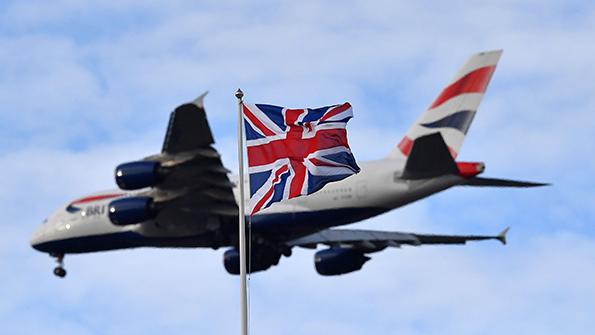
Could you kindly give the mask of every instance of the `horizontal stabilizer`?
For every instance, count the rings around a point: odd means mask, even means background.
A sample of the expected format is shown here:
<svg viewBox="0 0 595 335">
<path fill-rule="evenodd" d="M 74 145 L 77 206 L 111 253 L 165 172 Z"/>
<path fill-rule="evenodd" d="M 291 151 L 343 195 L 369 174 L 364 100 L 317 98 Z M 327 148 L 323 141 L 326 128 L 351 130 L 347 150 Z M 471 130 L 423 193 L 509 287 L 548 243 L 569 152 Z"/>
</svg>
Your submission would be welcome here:
<svg viewBox="0 0 595 335">
<path fill-rule="evenodd" d="M 491 187 L 510 187 L 523 188 L 545 186 L 549 186 L 549 183 L 542 183 L 523 181 L 519 181 L 503 179 L 475 177 L 468 180 L 463 186 Z"/>
<path fill-rule="evenodd" d="M 414 142 L 408 157 L 402 177 L 405 179 L 420 179 L 429 178 L 452 173 L 457 173 L 458 171 L 456 164 L 441 134 L 439 133 L 434 133 L 417 138 Z"/>
</svg>

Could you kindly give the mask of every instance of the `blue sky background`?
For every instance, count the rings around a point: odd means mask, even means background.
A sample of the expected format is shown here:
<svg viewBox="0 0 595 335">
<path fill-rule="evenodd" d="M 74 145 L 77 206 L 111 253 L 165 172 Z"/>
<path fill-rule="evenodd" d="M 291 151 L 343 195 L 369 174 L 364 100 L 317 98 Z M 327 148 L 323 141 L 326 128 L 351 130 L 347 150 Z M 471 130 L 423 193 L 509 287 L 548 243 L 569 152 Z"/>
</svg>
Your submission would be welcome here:
<svg viewBox="0 0 595 335">
<path fill-rule="evenodd" d="M 380 252 L 358 273 L 328 279 L 315 274 L 312 250 L 297 250 L 277 267 L 251 277 L 252 329 L 257 334 L 366 333 L 411 334 L 590 334 L 595 327 L 595 183 L 593 178 L 595 137 L 595 5 L 584 1 L 427 1 L 259 2 L 258 6 L 246 1 L 62 1 L 0 2 L 0 290 L 0 324 L 6 334 L 158 334 L 235 333 L 239 328 L 238 277 L 228 276 L 221 263 L 222 251 L 137 249 L 66 257 L 68 277 L 61 281 L 52 276 L 53 259 L 30 248 L 29 235 L 54 208 L 85 193 L 114 187 L 113 168 L 119 163 L 159 152 L 170 110 L 209 89 L 205 107 L 225 165 L 235 170 L 235 88 L 245 89 L 247 101 L 298 107 L 314 107 L 350 101 L 356 117 L 349 123 L 350 143 L 358 161 L 385 156 L 472 52 L 503 48 L 504 53 L 459 159 L 486 161 L 486 175 L 551 182 L 553 187 L 529 190 L 456 188 L 352 227 L 442 233 L 495 233 L 510 225 L 509 246 L 487 242 L 464 246 L 411 247 Z"/>
</svg>

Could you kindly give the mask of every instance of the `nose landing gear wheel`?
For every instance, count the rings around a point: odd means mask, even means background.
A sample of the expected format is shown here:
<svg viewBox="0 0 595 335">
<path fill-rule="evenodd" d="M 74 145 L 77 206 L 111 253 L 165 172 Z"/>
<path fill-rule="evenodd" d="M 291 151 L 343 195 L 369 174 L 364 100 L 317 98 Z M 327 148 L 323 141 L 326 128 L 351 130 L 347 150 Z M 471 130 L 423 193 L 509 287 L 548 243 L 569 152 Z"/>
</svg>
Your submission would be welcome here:
<svg viewBox="0 0 595 335">
<path fill-rule="evenodd" d="M 63 266 L 64 264 L 63 260 L 64 258 L 64 254 L 51 254 L 51 256 L 56 258 L 56 262 L 58 263 L 58 266 L 54 268 L 53 272 L 55 276 L 60 277 L 58 278 L 63 278 L 65 277 L 67 272 L 66 271 Z"/>
<path fill-rule="evenodd" d="M 63 268 L 59 266 L 55 268 L 54 267 L 53 273 L 58 277 L 62 278 L 66 276 L 66 270 Z"/>
</svg>

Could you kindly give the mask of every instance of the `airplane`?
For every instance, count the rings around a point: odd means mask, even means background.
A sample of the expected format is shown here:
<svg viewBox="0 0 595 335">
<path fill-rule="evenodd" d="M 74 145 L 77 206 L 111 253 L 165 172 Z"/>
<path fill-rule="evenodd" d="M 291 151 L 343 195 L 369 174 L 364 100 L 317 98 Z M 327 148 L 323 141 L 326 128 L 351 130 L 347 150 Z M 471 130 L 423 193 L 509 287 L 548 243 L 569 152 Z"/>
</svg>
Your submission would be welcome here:
<svg viewBox="0 0 595 335">
<path fill-rule="evenodd" d="M 277 203 L 247 219 L 250 227 L 250 272 L 266 270 L 279 263 L 281 256 L 290 257 L 294 247 L 315 249 L 320 245 L 327 246 L 314 254 L 315 271 L 324 276 L 340 275 L 360 270 L 373 253 L 392 247 L 444 244 L 464 244 L 469 241 L 496 240 L 505 245 L 508 228 L 496 235 L 447 235 L 332 228 L 367 219 L 403 206 L 455 186 L 531 187 L 549 184 L 479 177 L 486 167 L 483 162 L 458 162 L 456 158 L 501 55 L 501 49 L 472 55 L 430 106 L 414 123 L 403 138 L 386 157 L 360 164 L 361 172 L 338 182 L 329 183 L 316 193 Z M 204 105 L 205 93 L 193 101 L 177 107 L 171 114 L 161 153 L 117 166 L 115 170 L 115 180 L 120 189 L 94 193 L 69 202 L 52 213 L 34 233 L 31 239 L 32 247 L 55 258 L 58 264 L 54 270 L 56 277 L 66 276 L 63 262 L 65 254 L 72 254 L 142 247 L 203 248 L 227 248 L 223 255 L 223 267 L 231 274 L 239 274 L 238 227 L 238 178 L 223 166 L 220 155 L 213 146 L 214 141 L 206 116 Z M 249 187 L 245 187 L 247 203 Z"/>
</svg>

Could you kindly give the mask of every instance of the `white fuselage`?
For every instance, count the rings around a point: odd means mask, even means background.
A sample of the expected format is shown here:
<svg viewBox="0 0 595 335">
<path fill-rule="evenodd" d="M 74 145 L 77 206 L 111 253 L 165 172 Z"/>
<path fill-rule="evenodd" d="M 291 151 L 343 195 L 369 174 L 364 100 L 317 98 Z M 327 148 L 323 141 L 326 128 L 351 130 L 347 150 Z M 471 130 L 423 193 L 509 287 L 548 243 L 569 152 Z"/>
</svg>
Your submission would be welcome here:
<svg viewBox="0 0 595 335">
<path fill-rule="evenodd" d="M 324 188 L 313 194 L 277 203 L 259 213 L 253 220 L 274 229 L 274 225 L 286 223 L 288 217 L 295 218 L 308 213 L 308 223 L 312 223 L 311 227 L 301 234 L 311 233 L 333 226 L 355 222 L 407 204 L 463 182 L 464 178 L 454 175 L 447 175 L 435 178 L 419 180 L 406 180 L 401 178 L 404 165 L 404 159 L 382 159 L 361 164 L 361 172 L 344 180 L 327 184 Z M 124 226 L 114 225 L 108 217 L 108 204 L 116 197 L 134 196 L 142 191 L 126 192 L 119 190 L 112 190 L 93 194 L 65 205 L 61 207 L 48 217 L 31 238 L 31 244 L 39 250 L 53 252 L 49 250 L 42 250 L 41 246 L 63 241 L 76 241 L 84 238 L 95 239 L 112 236 L 120 241 L 112 249 L 129 247 L 145 246 L 142 242 L 126 244 L 120 240 L 130 236 L 157 240 L 161 238 L 168 239 L 169 243 L 162 246 L 208 246 L 208 244 L 188 243 L 188 239 L 198 235 L 218 225 L 211 221 L 164 227 L 159 226 L 150 221 Z M 234 187 L 234 197 L 239 201 L 238 187 Z M 246 192 L 245 197 L 246 205 L 249 200 L 248 187 L 245 187 Z M 238 176 L 230 176 L 231 180 L 237 184 Z M 108 245 L 96 250 L 108 250 L 112 248 Z M 77 210 L 68 209 L 74 203 Z M 176 245 L 175 238 L 180 238 L 180 243 Z M 328 214 L 335 216 L 330 221 Z M 298 225 L 300 220 L 293 220 Z M 267 218 L 277 218 L 272 221 Z"/>
</svg>

